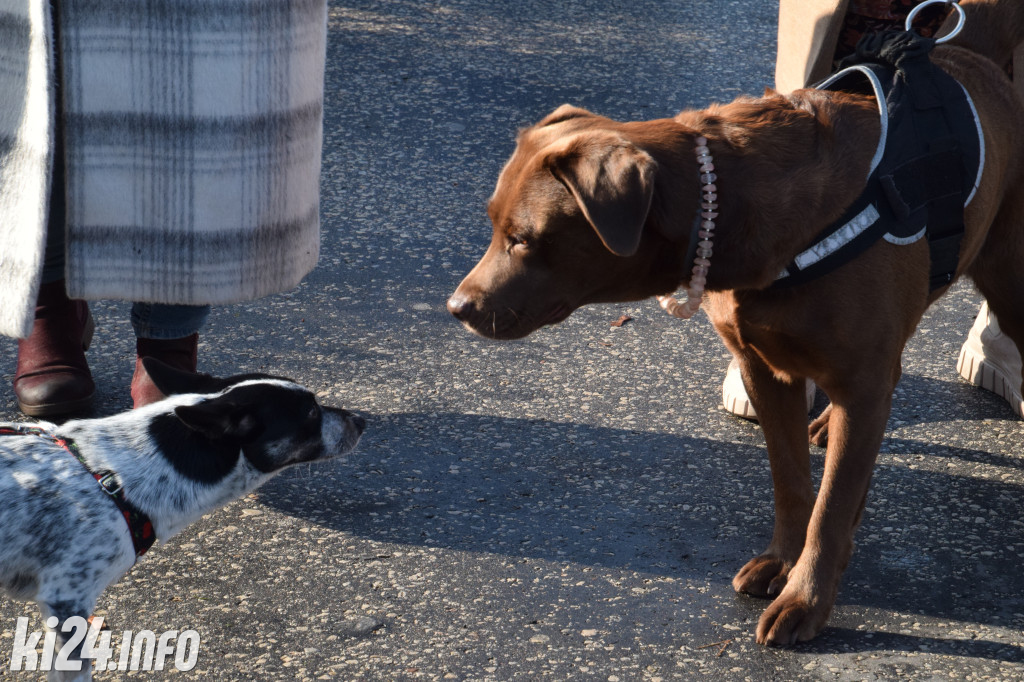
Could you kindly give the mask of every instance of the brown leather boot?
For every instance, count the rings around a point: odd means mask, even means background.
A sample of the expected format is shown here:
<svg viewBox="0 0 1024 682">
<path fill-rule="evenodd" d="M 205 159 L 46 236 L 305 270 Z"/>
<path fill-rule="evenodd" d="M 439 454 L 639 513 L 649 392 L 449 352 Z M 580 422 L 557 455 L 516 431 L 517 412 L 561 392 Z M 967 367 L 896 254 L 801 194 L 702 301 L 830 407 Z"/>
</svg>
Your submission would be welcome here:
<svg viewBox="0 0 1024 682">
<path fill-rule="evenodd" d="M 64 279 L 40 286 L 32 332 L 27 339 L 19 340 L 17 368 L 14 381 L 14 388 L 20 410 L 28 416 L 49 418 L 86 411 L 91 407 L 95 387 L 84 353 L 91 341 L 94 329 L 94 322 L 86 301 L 68 299 Z"/>
<path fill-rule="evenodd" d="M 154 384 L 141 362 L 144 357 L 153 357 L 172 367 L 194 373 L 197 368 L 197 356 L 198 333 L 181 339 L 165 340 L 137 338 L 137 356 L 134 375 L 131 384 L 131 391 L 134 409 L 161 400 L 166 397 Z"/>
</svg>

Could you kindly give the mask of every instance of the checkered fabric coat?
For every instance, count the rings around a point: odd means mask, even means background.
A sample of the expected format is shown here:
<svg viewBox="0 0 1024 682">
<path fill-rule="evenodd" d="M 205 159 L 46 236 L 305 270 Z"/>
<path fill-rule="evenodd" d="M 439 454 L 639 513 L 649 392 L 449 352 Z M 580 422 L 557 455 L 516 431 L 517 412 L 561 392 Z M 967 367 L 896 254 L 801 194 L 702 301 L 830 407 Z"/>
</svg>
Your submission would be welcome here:
<svg viewBox="0 0 1024 682">
<path fill-rule="evenodd" d="M 319 187 L 326 24 L 326 0 L 59 0 L 59 43 L 53 50 L 48 0 L 0 0 L 0 227 L 0 335 L 25 336 L 30 332 L 43 255 L 52 145 L 53 54 L 61 58 L 67 175 L 67 285 L 71 297 L 193 304 L 238 302 L 289 289 L 316 265 L 319 247 Z"/>
</svg>

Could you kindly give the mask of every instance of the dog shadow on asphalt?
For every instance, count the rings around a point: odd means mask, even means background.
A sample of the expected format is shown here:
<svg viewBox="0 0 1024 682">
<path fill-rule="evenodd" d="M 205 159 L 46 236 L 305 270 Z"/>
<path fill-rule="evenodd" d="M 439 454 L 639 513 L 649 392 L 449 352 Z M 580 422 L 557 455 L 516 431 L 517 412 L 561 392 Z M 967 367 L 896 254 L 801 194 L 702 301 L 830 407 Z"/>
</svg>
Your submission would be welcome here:
<svg viewBox="0 0 1024 682">
<path fill-rule="evenodd" d="M 887 430 L 889 434 L 897 427 L 934 424 L 962 420 L 973 422 L 1006 422 L 1009 429 L 1019 433 L 1020 420 L 1004 400 L 993 393 L 975 387 L 956 376 L 955 370 L 950 364 L 946 380 L 905 372 L 896 388 Z M 1024 460 L 1018 457 L 1006 457 L 980 450 L 975 453 L 984 455 L 987 461 L 997 456 L 1001 465 L 1024 469 Z M 999 446 L 994 440 L 986 440 L 980 446 L 990 450 Z M 928 447 L 928 442 L 922 442 L 918 447 Z M 818 399 L 825 400 L 819 390 Z"/>
<path fill-rule="evenodd" d="M 404 413 L 369 417 L 371 427 L 347 465 L 327 467 L 318 472 L 288 472 L 260 490 L 260 502 L 279 511 L 369 541 L 567 563 L 713 583 L 725 591 L 734 572 L 769 542 L 773 521 L 771 480 L 763 445 L 571 423 L 462 414 Z M 818 651 L 900 649 L 1024 662 L 1024 651 L 992 641 L 933 640 L 909 635 L 846 629 L 859 622 L 865 609 L 1018 629 L 1018 614 L 1024 613 L 1024 587 L 1017 578 L 1024 549 L 1024 524 L 1018 523 L 1022 469 L 1012 456 L 891 437 L 884 442 L 854 554 L 840 590 L 833 626 L 808 646 Z M 738 609 L 760 608 L 768 602 L 737 596 Z M 812 450 L 812 466 L 820 477 L 822 450 Z M 927 389 L 927 382 L 915 382 L 910 391 Z"/>
</svg>

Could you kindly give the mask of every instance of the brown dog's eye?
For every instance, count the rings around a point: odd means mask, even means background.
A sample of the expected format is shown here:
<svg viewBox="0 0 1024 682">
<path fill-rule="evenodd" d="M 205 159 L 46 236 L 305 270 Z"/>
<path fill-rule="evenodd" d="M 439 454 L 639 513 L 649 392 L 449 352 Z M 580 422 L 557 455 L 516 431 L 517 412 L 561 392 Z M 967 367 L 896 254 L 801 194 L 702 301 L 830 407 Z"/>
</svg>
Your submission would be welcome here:
<svg viewBox="0 0 1024 682">
<path fill-rule="evenodd" d="M 511 235 L 508 239 L 508 252 L 510 252 L 518 247 L 525 248 L 528 246 L 528 240 L 523 236 Z"/>
</svg>

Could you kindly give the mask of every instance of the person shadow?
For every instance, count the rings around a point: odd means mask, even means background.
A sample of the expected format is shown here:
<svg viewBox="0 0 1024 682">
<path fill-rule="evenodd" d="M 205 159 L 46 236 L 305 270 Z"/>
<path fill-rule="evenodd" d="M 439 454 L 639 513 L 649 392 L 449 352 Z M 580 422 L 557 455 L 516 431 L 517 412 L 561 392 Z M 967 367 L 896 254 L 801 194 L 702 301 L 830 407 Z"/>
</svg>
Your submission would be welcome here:
<svg viewBox="0 0 1024 682">
<path fill-rule="evenodd" d="M 288 472 L 260 489 L 259 501 L 286 514 L 372 542 L 559 562 L 719 584 L 724 593 L 734 572 L 768 543 L 773 523 L 771 478 L 762 444 L 730 442 L 655 432 L 535 419 L 451 413 L 401 413 L 368 417 L 370 429 L 347 463 Z M 863 629 L 862 622 L 915 616 L 1018 629 L 1024 606 L 1024 586 L 1016 577 L 1024 552 L 1024 525 L 1019 523 L 1021 463 L 1010 456 L 901 438 L 887 438 L 876 472 L 853 558 L 843 580 L 831 626 L 808 646 L 810 651 L 920 650 L 1004 661 L 1024 661 L 1022 648 L 996 641 L 941 639 Z M 736 608 L 755 617 L 766 602 L 737 595 Z M 814 448 L 813 465 L 818 479 L 824 455 Z M 1003 477 L 978 473 L 978 467 L 1004 472 Z"/>
</svg>

